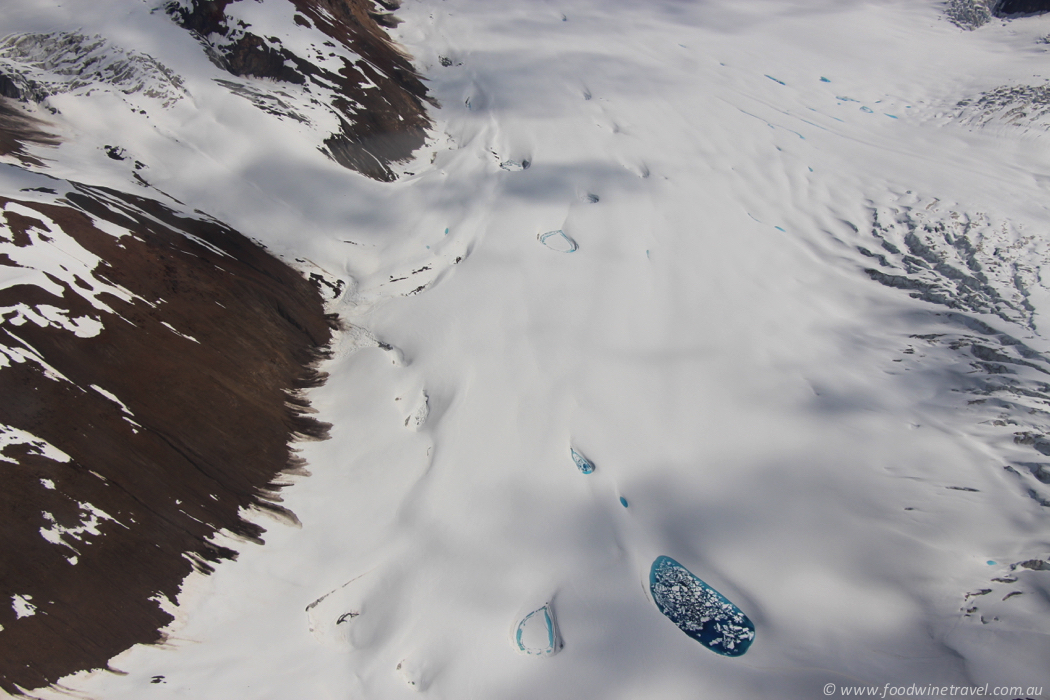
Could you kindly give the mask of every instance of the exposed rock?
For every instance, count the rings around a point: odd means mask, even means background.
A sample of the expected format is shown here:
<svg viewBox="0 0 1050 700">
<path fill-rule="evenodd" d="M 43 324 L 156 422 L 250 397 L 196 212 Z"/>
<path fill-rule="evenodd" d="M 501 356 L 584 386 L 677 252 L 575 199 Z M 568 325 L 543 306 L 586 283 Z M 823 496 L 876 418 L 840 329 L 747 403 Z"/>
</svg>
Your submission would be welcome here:
<svg viewBox="0 0 1050 700">
<path fill-rule="evenodd" d="M 60 139 L 48 132 L 46 123 L 24 112 L 18 104 L 7 98 L 0 97 L 0 156 L 13 156 L 25 165 L 43 166 L 42 161 L 26 152 L 24 147 L 28 144 L 51 146 L 57 145 Z"/>
<path fill-rule="evenodd" d="M 54 186 L 0 197 L 0 428 L 0 626 L 0 688 L 10 693 L 44 686 L 74 671 L 105 667 L 110 658 L 133 645 L 163 640 L 158 630 L 173 619 L 161 608 L 164 600 L 174 601 L 187 574 L 237 554 L 210 539 L 219 529 L 258 543 L 264 528 L 242 518 L 242 509 L 266 510 L 292 523 L 295 516 L 281 507 L 275 476 L 297 463 L 288 442 L 295 437 L 323 438 L 327 426 L 301 414 L 307 402 L 295 392 L 324 379 L 311 367 L 323 355 L 334 321 L 325 316 L 319 292 L 304 278 L 242 235 L 214 220 L 175 211 L 154 201 L 106 189 L 49 180 Z"/>
<path fill-rule="evenodd" d="M 1000 0 L 994 10 L 995 15 L 1001 17 L 1020 14 L 1033 14 L 1042 13 L 1050 11 L 1050 0 Z"/>
<path fill-rule="evenodd" d="M 269 79 L 285 86 L 280 88 L 266 83 L 239 85 L 229 80 L 221 83 L 269 113 L 309 123 L 304 105 L 322 104 L 336 117 L 339 129 L 324 139 L 320 149 L 339 164 L 385 182 L 396 178 L 389 164 L 408 159 L 414 150 L 423 145 L 430 122 L 423 103 L 429 101 L 425 85 L 405 55 L 393 43 L 382 29 L 396 23 L 389 12 L 377 10 L 369 0 L 288 0 L 295 8 L 294 23 L 303 30 L 318 33 L 313 55 L 301 56 L 283 46 L 277 38 L 257 36 L 246 22 L 231 20 L 227 8 L 240 0 L 175 0 L 167 5 L 168 12 L 181 26 L 197 34 L 214 63 L 236 77 Z M 319 49 L 326 42 L 334 48 L 333 40 L 354 58 Z M 385 2 L 380 5 L 384 10 L 396 9 L 396 3 Z"/>
<path fill-rule="evenodd" d="M 994 17 L 1002 18 L 1044 13 L 1050 11 L 1050 0 L 948 0 L 945 11 L 946 16 L 955 24 L 965 29 L 971 30 L 976 29 L 990 21 Z"/>
</svg>

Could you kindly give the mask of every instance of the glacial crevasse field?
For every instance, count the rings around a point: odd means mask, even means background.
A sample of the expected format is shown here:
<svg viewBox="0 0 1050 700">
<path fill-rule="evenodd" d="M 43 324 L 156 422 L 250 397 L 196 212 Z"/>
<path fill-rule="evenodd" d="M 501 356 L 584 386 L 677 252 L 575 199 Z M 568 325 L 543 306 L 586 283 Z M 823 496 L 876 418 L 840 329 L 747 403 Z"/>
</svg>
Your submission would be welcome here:
<svg viewBox="0 0 1050 700">
<path fill-rule="evenodd" d="M 323 143 L 340 118 L 299 88 L 256 79 L 235 90 L 188 33 L 148 2 L 14 4 L 6 13 L 0 62 L 49 87 L 59 145 L 31 148 L 47 175 L 128 190 L 144 177 L 152 195 L 209 213 L 325 283 L 328 312 L 340 314 L 325 384 L 307 393 L 330 438 L 294 444 L 310 473 L 281 492 L 300 527 L 251 514 L 267 530 L 263 547 L 218 534 L 240 557 L 184 581 L 165 644 L 133 647 L 100 671 L 69 676 L 39 697 L 146 698 L 607 698 L 815 698 L 825 685 L 1039 686 L 1050 696 L 1050 75 L 1050 15 L 997 19 L 970 30 L 928 0 L 650 0 L 405 0 L 389 33 L 411 56 L 433 99 L 427 141 L 383 183 L 327 159 Z M 651 566 L 669 556 L 739 608 L 755 627 L 744 655 L 715 654 L 677 628 L 652 599 Z M 86 83 L 61 72 L 61 62 L 27 58 L 34 36 L 62 31 L 72 52 L 92 52 L 140 71 Z M 244 22 L 290 47 L 307 41 L 291 4 L 268 0 L 230 5 Z"/>
</svg>

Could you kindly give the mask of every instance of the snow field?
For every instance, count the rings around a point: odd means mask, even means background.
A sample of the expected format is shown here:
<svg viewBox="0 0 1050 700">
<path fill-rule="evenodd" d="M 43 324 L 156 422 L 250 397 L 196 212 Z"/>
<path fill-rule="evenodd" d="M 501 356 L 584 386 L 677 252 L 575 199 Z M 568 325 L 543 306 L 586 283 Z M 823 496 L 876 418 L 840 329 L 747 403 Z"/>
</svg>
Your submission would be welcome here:
<svg viewBox="0 0 1050 700">
<path fill-rule="evenodd" d="M 194 103 L 161 114 L 156 130 L 133 126 L 161 189 L 257 236 L 277 253 L 308 260 L 349 285 L 333 306 L 352 327 L 337 340 L 328 383 L 309 395 L 333 438 L 300 446 L 313 474 L 282 494 L 303 528 L 270 527 L 265 548 L 242 546 L 240 561 L 188 582 L 185 615 L 166 647 L 133 649 L 112 663 L 130 675 L 94 674 L 69 684 L 97 697 L 395 698 L 416 691 L 438 698 L 603 697 L 814 697 L 826 682 L 1050 685 L 1047 584 L 1036 570 L 989 624 L 963 614 L 966 597 L 1020 560 L 1048 554 L 1045 511 L 1002 468 L 1013 459 L 1039 460 L 965 401 L 972 367 L 949 349 L 910 336 L 961 332 L 944 309 L 873 282 L 857 245 L 872 246 L 870 209 L 943 199 L 942 211 L 981 212 L 1043 231 L 1046 139 L 1035 131 L 971 130 L 945 117 L 961 97 L 1029 76 L 1035 36 L 1050 32 L 1046 17 L 960 32 L 930 2 L 598 2 L 410 1 L 400 9 L 397 36 L 421 65 L 442 108 L 433 114 L 450 147 L 422 157 L 397 184 L 381 185 L 339 169 L 304 145 L 294 124 L 274 122 L 217 88 L 185 39 L 160 61 L 185 72 Z M 650 565 L 660 554 L 673 557 L 735 604 L 756 624 L 755 643 L 737 660 L 712 654 L 665 620 L 647 594 Z M 508 631 L 548 601 L 556 613 L 560 652 L 548 658 L 516 654 Z M 1045 352 L 1043 337 L 986 314 L 980 320 Z M 579 245 L 571 256 L 546 247 L 537 237 L 559 229 Z M 76 128 L 103 134 L 115 129 L 88 110 Z M 570 444 L 598 465 L 587 477 L 572 464 Z M 1035 289 L 1035 327 L 1040 330 L 1046 289 Z M 61 157 L 97 158 L 65 145 Z"/>
</svg>

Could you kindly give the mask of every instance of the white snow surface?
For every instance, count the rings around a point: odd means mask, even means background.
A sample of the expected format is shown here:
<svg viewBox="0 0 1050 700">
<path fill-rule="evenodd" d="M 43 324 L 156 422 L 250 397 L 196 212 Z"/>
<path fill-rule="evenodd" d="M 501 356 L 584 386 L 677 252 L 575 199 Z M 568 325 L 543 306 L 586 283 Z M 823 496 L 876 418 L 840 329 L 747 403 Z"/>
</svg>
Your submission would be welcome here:
<svg viewBox="0 0 1050 700">
<path fill-rule="evenodd" d="M 1018 387 L 1036 390 L 1047 350 L 1050 139 L 1039 123 L 961 117 L 958 102 L 1004 85 L 1043 85 L 1050 16 L 992 22 L 971 33 L 949 23 L 935 0 L 405 0 L 395 36 L 415 58 L 438 101 L 435 137 L 397 183 L 374 183 L 325 159 L 303 125 L 263 113 L 213 81 L 223 77 L 193 39 L 147 2 L 16 3 L 4 14 L 9 32 L 79 31 L 151 57 L 181 76 L 187 97 L 143 115 L 109 92 L 54 94 L 64 145 L 44 150 L 51 175 L 132 190 L 131 158 L 140 160 L 149 183 L 259 239 L 275 252 L 347 283 L 332 305 L 352 327 L 336 339 L 328 384 L 309 393 L 319 419 L 332 423 L 331 440 L 298 445 L 312 475 L 282 492 L 302 529 L 268 521 L 265 547 L 236 543 L 241 558 L 187 581 L 166 645 L 134 648 L 110 663 L 127 674 L 78 674 L 61 684 L 93 698 L 399 698 L 415 692 L 434 698 L 815 698 L 825 685 L 1039 685 L 1050 698 L 1050 572 L 1015 566 L 1050 554 L 1050 488 L 1019 465 L 1043 458 L 1013 434 L 1046 430 L 1045 399 L 974 393 L 978 372 L 964 347 L 986 327 L 1022 342 L 1036 368 L 1016 366 Z M 659 554 L 673 557 L 741 608 L 756 625 L 755 641 L 745 656 L 727 659 L 701 647 L 660 614 L 648 595 L 649 566 Z M 912 271 L 872 235 L 873 211 L 900 243 L 911 220 L 960 226 L 927 239 L 935 259 L 971 230 L 989 281 L 979 303 L 952 309 L 869 279 L 878 263 L 857 247 L 886 256 L 885 272 L 956 290 L 958 278 Z M 507 632 L 546 600 L 556 609 L 560 653 L 549 658 L 516 654 Z M 579 248 L 566 256 L 537 239 L 559 230 Z M 570 444 L 598 466 L 584 476 L 570 460 Z M 107 159 L 102 143 L 125 148 L 128 162 Z M 250 11 L 287 14 L 282 3 L 268 0 Z"/>
</svg>

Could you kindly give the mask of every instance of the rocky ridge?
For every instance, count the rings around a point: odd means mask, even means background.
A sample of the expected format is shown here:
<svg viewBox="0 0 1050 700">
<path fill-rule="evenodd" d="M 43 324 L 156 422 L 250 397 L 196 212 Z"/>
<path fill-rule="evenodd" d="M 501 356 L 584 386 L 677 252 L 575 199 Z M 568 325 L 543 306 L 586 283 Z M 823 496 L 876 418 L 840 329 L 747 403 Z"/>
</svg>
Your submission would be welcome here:
<svg viewBox="0 0 1050 700">
<path fill-rule="evenodd" d="M 50 98 L 63 93 L 85 98 L 98 91 L 116 94 L 134 111 L 169 108 L 190 95 L 181 76 L 151 56 L 89 33 L 52 31 L 9 35 L 0 44 L 0 396 L 0 472 L 4 476 L 0 560 L 0 672 L 0 689 L 15 695 L 50 685 L 77 671 L 106 668 L 112 657 L 135 644 L 161 642 L 185 576 L 237 557 L 233 541 L 262 543 L 264 530 L 250 513 L 265 513 L 294 526 L 297 518 L 281 506 L 280 490 L 292 476 L 307 474 L 293 442 L 326 437 L 327 425 L 312 418 L 303 390 L 325 380 L 316 369 L 339 322 L 324 309 L 333 292 L 317 274 L 305 278 L 242 233 L 169 197 L 164 202 L 108 187 L 47 176 L 52 151 L 73 130 L 40 120 L 39 113 L 65 118 Z M 289 6 L 289 30 L 306 34 L 313 53 L 307 56 L 253 32 L 251 25 L 234 17 L 237 1 L 192 1 L 163 8 L 178 23 L 195 34 L 211 59 L 231 77 L 217 82 L 280 118 L 291 118 L 319 129 L 336 124 L 317 147 L 338 163 L 381 181 L 395 179 L 391 164 L 407 159 L 427 136 L 427 90 L 409 62 L 382 30 L 395 24 L 392 3 L 376 6 L 357 0 L 297 0 Z M 125 149 L 99 143 L 108 157 L 125 161 Z M 132 183 L 148 185 L 136 172 L 145 165 L 135 161 Z"/>
<path fill-rule="evenodd" d="M 266 112 L 307 124 L 335 124 L 318 148 L 341 165 L 383 182 L 396 179 L 390 163 L 407 160 L 424 142 L 430 122 L 424 107 L 431 101 L 421 78 L 405 55 L 391 41 L 382 28 L 396 25 L 396 2 L 373 3 L 369 0 L 289 0 L 289 31 L 301 36 L 308 49 L 296 51 L 285 45 L 279 37 L 258 35 L 249 22 L 237 17 L 241 0 L 173 0 L 164 7 L 175 21 L 196 36 L 214 64 L 240 80 L 219 80 L 221 84 Z"/>
</svg>

